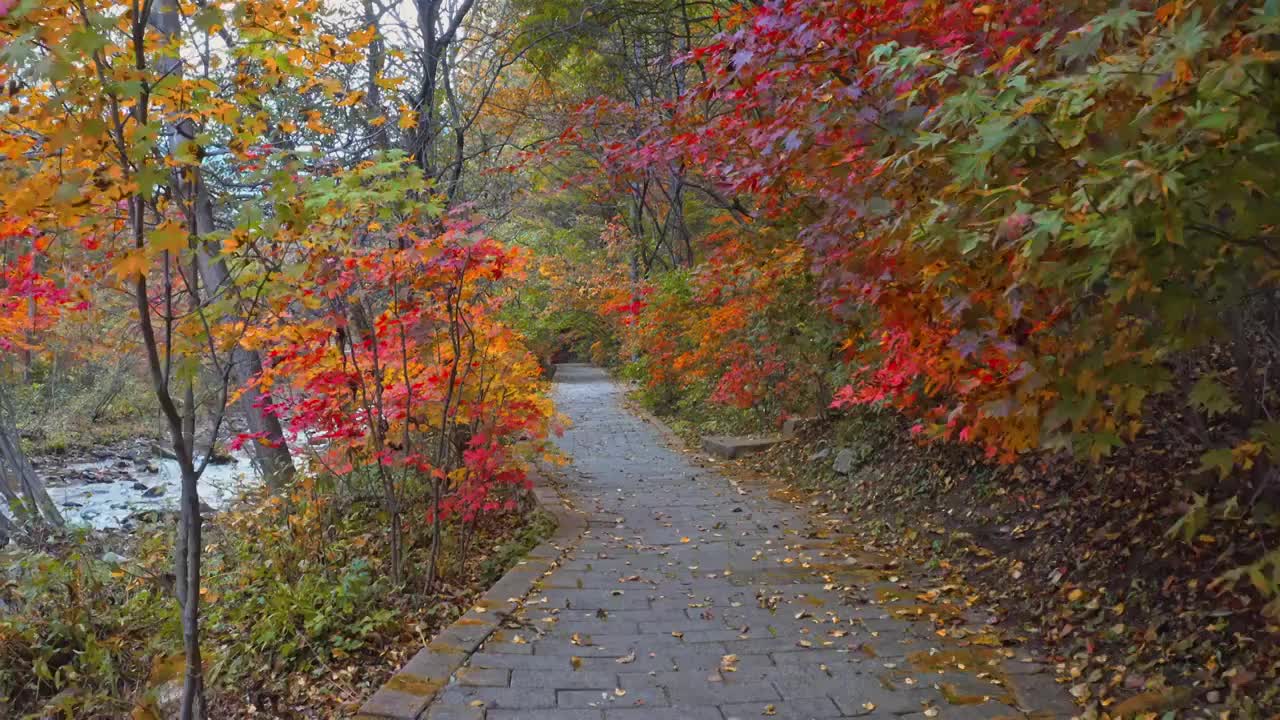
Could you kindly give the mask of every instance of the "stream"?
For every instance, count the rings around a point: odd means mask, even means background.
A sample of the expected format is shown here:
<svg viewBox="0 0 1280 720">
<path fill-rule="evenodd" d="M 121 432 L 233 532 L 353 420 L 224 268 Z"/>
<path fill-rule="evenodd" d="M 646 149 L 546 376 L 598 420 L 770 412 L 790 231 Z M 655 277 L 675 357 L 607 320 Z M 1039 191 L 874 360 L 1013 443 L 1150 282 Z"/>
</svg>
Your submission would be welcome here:
<svg viewBox="0 0 1280 720">
<path fill-rule="evenodd" d="M 37 472 L 46 479 L 48 492 L 69 525 L 89 526 L 98 530 L 128 527 L 131 517 L 146 511 L 177 511 L 181 491 L 181 475 L 177 461 L 160 455 L 149 445 L 134 443 L 130 447 L 98 449 L 85 456 L 69 459 L 42 458 L 43 462 L 37 461 Z M 226 509 L 242 492 L 260 486 L 261 479 L 247 453 L 236 451 L 219 463 L 210 462 L 199 481 L 199 497 L 206 510 Z"/>
</svg>

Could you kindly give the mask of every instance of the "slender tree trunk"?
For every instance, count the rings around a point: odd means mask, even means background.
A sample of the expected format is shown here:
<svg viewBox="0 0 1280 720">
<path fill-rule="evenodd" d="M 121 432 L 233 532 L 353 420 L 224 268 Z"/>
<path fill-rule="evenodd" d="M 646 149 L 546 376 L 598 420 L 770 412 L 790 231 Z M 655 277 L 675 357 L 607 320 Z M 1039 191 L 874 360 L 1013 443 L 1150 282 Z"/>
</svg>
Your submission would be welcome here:
<svg viewBox="0 0 1280 720">
<path fill-rule="evenodd" d="M 436 467 L 447 472 L 450 462 L 450 457 L 448 440 L 452 433 L 449 428 L 449 419 L 453 402 L 461 359 L 460 318 L 460 308 L 461 294 L 456 299 L 450 294 L 446 299 L 449 321 L 450 341 L 453 354 L 446 392 L 441 413 L 440 434 L 435 461 Z M 426 589 L 429 593 L 434 590 L 438 575 L 442 540 L 442 524 L 441 511 L 443 496 L 443 479 L 432 477 L 432 511 L 433 517 L 432 534 L 433 542 L 429 565 Z"/>
<path fill-rule="evenodd" d="M 8 543 L 9 539 L 18 533 L 19 529 L 15 523 L 6 515 L 0 511 L 0 548 Z"/>
<path fill-rule="evenodd" d="M 40 479 L 22 449 L 14 417 L 14 408 L 5 388 L 0 385 L 0 464 L 15 481 L 23 497 L 30 519 L 38 519 L 51 526 L 60 527 L 64 525 L 64 520 L 50 497 L 44 484 Z"/>
<path fill-rule="evenodd" d="M 13 515 L 14 519 L 18 521 L 26 521 L 30 516 L 28 504 L 22 500 L 21 486 L 16 477 L 9 469 L 6 462 L 0 461 L 0 494 Z"/>
<path fill-rule="evenodd" d="M 203 681 L 202 655 L 200 645 L 199 612 L 202 563 L 202 518 L 198 489 L 199 473 L 195 467 L 194 448 L 195 404 L 193 383 L 188 381 L 184 396 L 185 452 L 179 456 L 182 482 L 180 516 L 181 534 L 184 539 L 181 572 L 175 580 L 185 587 L 181 621 L 186 662 L 181 717 L 185 720 L 202 720 L 206 715 Z M 192 305 L 198 304 L 198 292 L 193 290 Z M 191 273 L 198 278 L 198 271 L 194 266 Z"/>
<path fill-rule="evenodd" d="M 381 86 L 377 82 L 385 67 L 385 44 L 380 28 L 380 14 L 376 12 L 373 0 L 363 0 L 364 19 L 367 26 L 374 27 L 377 31 L 368 48 L 367 57 L 368 81 L 365 101 L 371 118 L 385 117 L 386 111 L 383 103 Z M 383 151 L 390 149 L 390 138 L 385 123 L 372 127 L 373 147 Z"/>
<path fill-rule="evenodd" d="M 169 374 L 159 372 L 157 341 L 151 326 L 145 278 L 140 278 L 137 290 L 145 342 L 149 345 L 153 380 L 171 431 L 173 447 L 181 470 L 180 518 L 176 544 L 175 581 L 179 591 L 185 660 L 184 684 L 181 711 L 181 720 L 202 720 L 206 717 L 199 621 L 202 545 L 202 521 L 198 489 L 200 471 L 196 468 L 194 455 L 196 414 L 194 378 L 186 378 L 181 411 L 175 406 L 169 391 Z M 202 313 L 200 245 L 199 197 L 202 191 L 199 167 L 183 163 L 196 135 L 195 124 L 189 117 L 168 124 L 170 157 L 180 160 L 172 178 L 173 196 L 185 211 L 188 229 L 193 239 L 189 249 L 190 265 L 185 274 L 189 310 L 193 316 Z M 170 42 L 180 42 L 181 20 L 177 0 L 158 0 L 152 25 Z M 183 74 L 181 56 L 163 58 L 156 64 L 161 75 L 181 79 Z M 142 243 L 143 206 L 139 198 L 135 216 L 135 238 Z M 175 268 L 181 268 L 181 253 L 176 253 Z M 169 255 L 166 251 L 165 262 L 168 271 Z"/>
</svg>

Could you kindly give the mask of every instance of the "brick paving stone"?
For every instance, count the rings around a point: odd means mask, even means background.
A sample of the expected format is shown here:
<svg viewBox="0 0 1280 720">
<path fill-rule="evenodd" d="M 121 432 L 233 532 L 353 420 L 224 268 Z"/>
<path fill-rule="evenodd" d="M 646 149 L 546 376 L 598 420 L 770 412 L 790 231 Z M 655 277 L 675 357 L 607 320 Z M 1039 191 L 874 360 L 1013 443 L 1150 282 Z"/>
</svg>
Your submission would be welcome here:
<svg viewBox="0 0 1280 720">
<path fill-rule="evenodd" d="M 604 713 L 605 720 L 723 720 L 723 716 L 719 708 L 712 706 L 681 706 L 668 708 L 626 708 L 606 709 Z"/>
<path fill-rule="evenodd" d="M 934 720 L 977 720 L 1025 714 L 1031 703 L 1069 715 L 1070 701 L 1041 666 L 1014 666 L 1009 674 L 1038 683 L 1032 692 L 1014 693 L 975 676 L 991 667 L 917 669 L 911 660 L 947 648 L 928 622 L 915 623 L 890 616 L 898 593 L 909 600 L 922 590 L 905 570 L 882 573 L 882 559 L 843 556 L 839 538 L 813 538 L 807 510 L 770 497 L 765 488 L 740 487 L 667 445 L 658 429 L 625 408 L 623 391 L 595 367 L 562 364 L 556 374 L 555 402 L 574 422 L 558 443 L 573 460 L 563 479 L 564 490 L 589 520 L 587 535 L 538 586 L 515 617 L 524 628 L 499 630 L 471 659 L 423 716 L 431 720 L 742 720 L 761 717 L 796 720 L 848 717 L 909 720 L 935 707 Z M 941 681 L 962 693 L 980 689 L 991 701 L 958 707 L 946 704 Z M 854 584 L 867 589 L 866 597 L 885 601 L 846 605 L 839 588 Z M 862 574 L 840 582 L 843 570 Z"/>
<path fill-rule="evenodd" d="M 841 717 L 841 711 L 830 699 L 823 697 L 815 699 L 798 699 L 770 704 L 764 703 L 728 704 L 720 708 L 726 720 L 755 720 L 762 717 L 786 718 L 792 720 L 815 720 Z M 772 709 L 772 715 L 766 714 Z"/>
<path fill-rule="evenodd" d="M 512 671 L 511 688 L 544 688 L 556 690 L 569 689 L 586 689 L 611 690 L 619 687 L 617 672 L 561 671 L 517 670 Z"/>
<path fill-rule="evenodd" d="M 572 669 L 569 657 L 522 655 L 480 652 L 471 656 L 468 664 L 473 667 L 511 669 L 568 670 Z"/>
<path fill-rule="evenodd" d="M 542 688 L 502 688 L 451 686 L 444 689 L 432 705 L 432 709 L 441 706 L 457 706 L 516 709 L 552 708 L 557 706 L 554 689 Z"/>
<path fill-rule="evenodd" d="M 603 709 L 641 707 L 660 707 L 669 705 L 663 688 L 644 688 L 627 691 L 618 696 L 617 691 L 581 690 L 562 690 L 557 692 L 557 702 L 559 707 L 568 708 L 598 708 Z"/>
<path fill-rule="evenodd" d="M 466 686 L 481 686 L 504 687 L 509 686 L 510 670 L 504 669 L 477 667 L 472 662 L 471 666 L 460 668 L 455 677 L 455 684 Z"/>
<path fill-rule="evenodd" d="M 486 720 L 603 720 L 603 711 L 596 709 L 576 709 L 558 708 L 551 710 L 489 710 L 485 716 Z"/>
<path fill-rule="evenodd" d="M 929 706 L 945 703 L 941 693 L 932 688 L 918 687 L 890 689 L 884 686 L 879 678 L 872 676 L 865 676 L 849 683 L 845 688 L 831 691 L 828 695 L 846 716 L 859 716 L 873 713 L 904 714 L 920 711 Z M 992 718 L 1001 716 L 993 713 Z"/>
<path fill-rule="evenodd" d="M 426 720 L 485 720 L 485 708 L 469 707 L 447 706 L 442 706 L 431 707 L 427 712 L 426 716 Z"/>
</svg>

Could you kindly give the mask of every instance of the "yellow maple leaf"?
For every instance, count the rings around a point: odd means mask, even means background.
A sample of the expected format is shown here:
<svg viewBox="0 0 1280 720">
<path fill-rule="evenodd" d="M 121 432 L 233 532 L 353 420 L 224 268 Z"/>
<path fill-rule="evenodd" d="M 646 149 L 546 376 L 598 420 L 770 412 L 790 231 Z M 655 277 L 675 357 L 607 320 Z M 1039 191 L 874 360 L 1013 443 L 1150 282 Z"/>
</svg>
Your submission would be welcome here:
<svg viewBox="0 0 1280 720">
<path fill-rule="evenodd" d="M 138 276 L 144 275 L 149 263 L 148 259 L 145 253 L 139 250 L 135 250 L 128 253 L 111 267 L 111 273 L 122 279 L 132 279 Z"/>
<path fill-rule="evenodd" d="M 176 252 L 189 247 L 189 235 L 186 229 L 178 223 L 167 221 L 150 233 L 150 247 L 155 252 L 161 252 L 165 251 Z"/>
</svg>

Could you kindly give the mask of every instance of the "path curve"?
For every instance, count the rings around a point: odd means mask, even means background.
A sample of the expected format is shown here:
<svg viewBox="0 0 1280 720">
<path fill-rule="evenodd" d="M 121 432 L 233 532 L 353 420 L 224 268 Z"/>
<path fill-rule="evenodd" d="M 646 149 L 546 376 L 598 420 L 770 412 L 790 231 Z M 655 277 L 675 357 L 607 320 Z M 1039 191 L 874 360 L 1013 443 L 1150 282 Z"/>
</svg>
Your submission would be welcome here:
<svg viewBox="0 0 1280 720">
<path fill-rule="evenodd" d="M 993 718 L 1070 716 L 1072 706 L 1053 680 L 1021 650 L 943 644 L 930 623 L 895 619 L 891 614 L 905 584 L 877 558 L 850 553 L 841 538 L 816 537 L 806 511 L 770 497 L 766 489 L 742 487 L 665 446 L 659 431 L 624 408 L 622 390 L 595 366 L 568 364 L 557 368 L 556 405 L 574 422 L 559 444 L 573 458 L 564 489 L 588 516 L 590 529 L 576 549 L 535 589 L 524 607 L 474 655 L 426 712 L 430 720 L 727 720 L 755 718 Z M 842 603 L 842 590 L 851 585 L 883 602 Z"/>
</svg>

